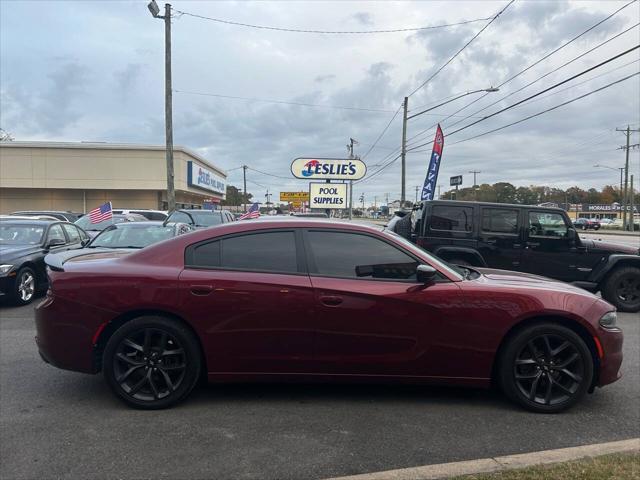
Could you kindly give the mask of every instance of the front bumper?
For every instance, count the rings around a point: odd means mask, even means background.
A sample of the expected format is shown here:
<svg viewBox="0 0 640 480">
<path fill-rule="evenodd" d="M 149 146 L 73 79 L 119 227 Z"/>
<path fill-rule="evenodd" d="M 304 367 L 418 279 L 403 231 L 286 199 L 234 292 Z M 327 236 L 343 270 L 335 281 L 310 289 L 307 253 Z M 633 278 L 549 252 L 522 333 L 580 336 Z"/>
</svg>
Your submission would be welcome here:
<svg viewBox="0 0 640 480">
<path fill-rule="evenodd" d="M 597 384 L 600 387 L 614 382 L 621 378 L 620 368 L 623 360 L 623 354 L 622 350 L 623 344 L 623 334 L 621 330 L 607 330 L 600 328 L 597 336 L 602 348 L 602 356 L 600 359 L 600 365 Z"/>
<path fill-rule="evenodd" d="M 15 273 L 11 276 L 4 276 L 0 277 L 0 298 L 8 297 L 14 291 L 15 287 Z"/>
</svg>

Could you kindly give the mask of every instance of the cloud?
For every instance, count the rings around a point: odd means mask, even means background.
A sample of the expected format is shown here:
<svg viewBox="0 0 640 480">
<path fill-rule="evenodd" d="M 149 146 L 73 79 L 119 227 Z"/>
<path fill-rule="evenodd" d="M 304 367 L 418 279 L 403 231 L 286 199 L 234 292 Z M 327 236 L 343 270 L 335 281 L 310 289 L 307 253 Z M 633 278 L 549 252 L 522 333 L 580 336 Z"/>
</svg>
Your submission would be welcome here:
<svg viewBox="0 0 640 480">
<path fill-rule="evenodd" d="M 351 17 L 361 24 L 367 26 L 373 25 L 373 17 L 371 13 L 367 12 L 355 12 Z"/>
<path fill-rule="evenodd" d="M 331 74 L 327 74 L 323 75 L 319 75 L 315 77 L 314 82 L 319 83 L 324 83 L 329 82 L 335 79 L 337 75 Z"/>
</svg>

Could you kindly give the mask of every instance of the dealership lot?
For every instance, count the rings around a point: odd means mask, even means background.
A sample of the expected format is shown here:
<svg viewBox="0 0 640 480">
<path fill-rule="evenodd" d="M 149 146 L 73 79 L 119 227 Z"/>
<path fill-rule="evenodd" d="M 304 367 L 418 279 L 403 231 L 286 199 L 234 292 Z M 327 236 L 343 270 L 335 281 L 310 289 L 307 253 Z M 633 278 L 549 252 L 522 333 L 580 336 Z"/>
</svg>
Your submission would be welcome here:
<svg viewBox="0 0 640 480">
<path fill-rule="evenodd" d="M 489 391 L 418 387 L 314 385 L 214 385 L 199 388 L 187 402 L 174 409 L 159 412 L 131 410 L 116 400 L 100 377 L 61 371 L 43 363 L 38 356 L 33 339 L 35 332 L 32 306 L 16 308 L 3 305 L 0 309 L 0 477 L 5 478 L 118 478 L 122 477 L 213 478 L 318 478 L 477 458 L 631 438 L 640 434 L 640 322 L 637 314 L 621 314 L 619 322 L 625 333 L 624 379 L 591 395 L 571 410 L 561 415 L 540 415 L 527 412 Z"/>
</svg>

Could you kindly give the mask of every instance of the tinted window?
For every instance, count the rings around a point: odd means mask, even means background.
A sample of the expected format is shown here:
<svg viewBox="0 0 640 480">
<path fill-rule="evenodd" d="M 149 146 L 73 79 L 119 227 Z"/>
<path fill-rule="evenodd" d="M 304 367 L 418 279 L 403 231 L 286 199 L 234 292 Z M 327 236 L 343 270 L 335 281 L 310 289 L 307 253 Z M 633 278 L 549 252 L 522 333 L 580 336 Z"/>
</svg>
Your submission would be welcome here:
<svg viewBox="0 0 640 480">
<path fill-rule="evenodd" d="M 174 226 L 167 226 L 165 227 L 158 225 L 145 226 L 139 227 L 145 223 L 132 223 L 120 224 L 112 227 L 100 233 L 91 243 L 90 247 L 121 248 L 140 248 L 174 237 Z"/>
<path fill-rule="evenodd" d="M 200 245 L 193 249 L 192 259 L 188 262 L 193 266 L 204 267 L 220 267 L 221 262 L 220 247 L 220 240 Z"/>
<path fill-rule="evenodd" d="M 568 228 L 564 221 L 563 216 L 557 213 L 541 212 L 529 212 L 529 232 L 530 236 L 542 236 L 547 237 L 562 238 L 566 237 Z"/>
<path fill-rule="evenodd" d="M 63 225 L 63 227 L 69 238 L 70 243 L 78 243 L 81 241 L 80 234 L 79 230 L 74 226 L 70 225 Z"/>
<path fill-rule="evenodd" d="M 499 209 L 485 208 L 482 211 L 482 230 L 486 232 L 517 234 L 517 228 L 518 210 Z"/>
<path fill-rule="evenodd" d="M 61 240 L 65 243 L 67 242 L 66 238 L 62 229 L 61 225 L 57 224 L 50 227 L 47 238 L 48 243 L 49 242 L 53 239 L 57 239 Z"/>
<path fill-rule="evenodd" d="M 449 206 L 434 206 L 431 211 L 430 228 L 434 230 L 456 231 L 471 232 L 473 223 L 473 210 L 471 207 Z"/>
<path fill-rule="evenodd" d="M 226 238 L 222 242 L 222 266 L 228 268 L 283 272 L 298 272 L 294 232 L 267 232 Z"/>
<path fill-rule="evenodd" d="M 332 232 L 310 231 L 307 236 L 315 263 L 316 272 L 321 275 L 357 278 L 404 279 L 415 280 L 416 274 L 417 261 L 397 248 L 381 240 L 365 235 L 340 232 Z"/>
</svg>

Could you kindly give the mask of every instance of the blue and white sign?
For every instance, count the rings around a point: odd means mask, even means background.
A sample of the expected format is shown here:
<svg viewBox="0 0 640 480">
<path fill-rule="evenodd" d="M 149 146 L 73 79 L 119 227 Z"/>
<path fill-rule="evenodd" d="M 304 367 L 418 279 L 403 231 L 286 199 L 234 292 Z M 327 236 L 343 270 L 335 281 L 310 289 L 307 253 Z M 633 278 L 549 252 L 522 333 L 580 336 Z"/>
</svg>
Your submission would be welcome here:
<svg viewBox="0 0 640 480">
<path fill-rule="evenodd" d="M 226 180 L 222 177 L 205 168 L 202 167 L 191 161 L 187 161 L 187 184 L 190 186 L 202 189 L 220 194 L 224 197 L 226 193 Z"/>
</svg>

